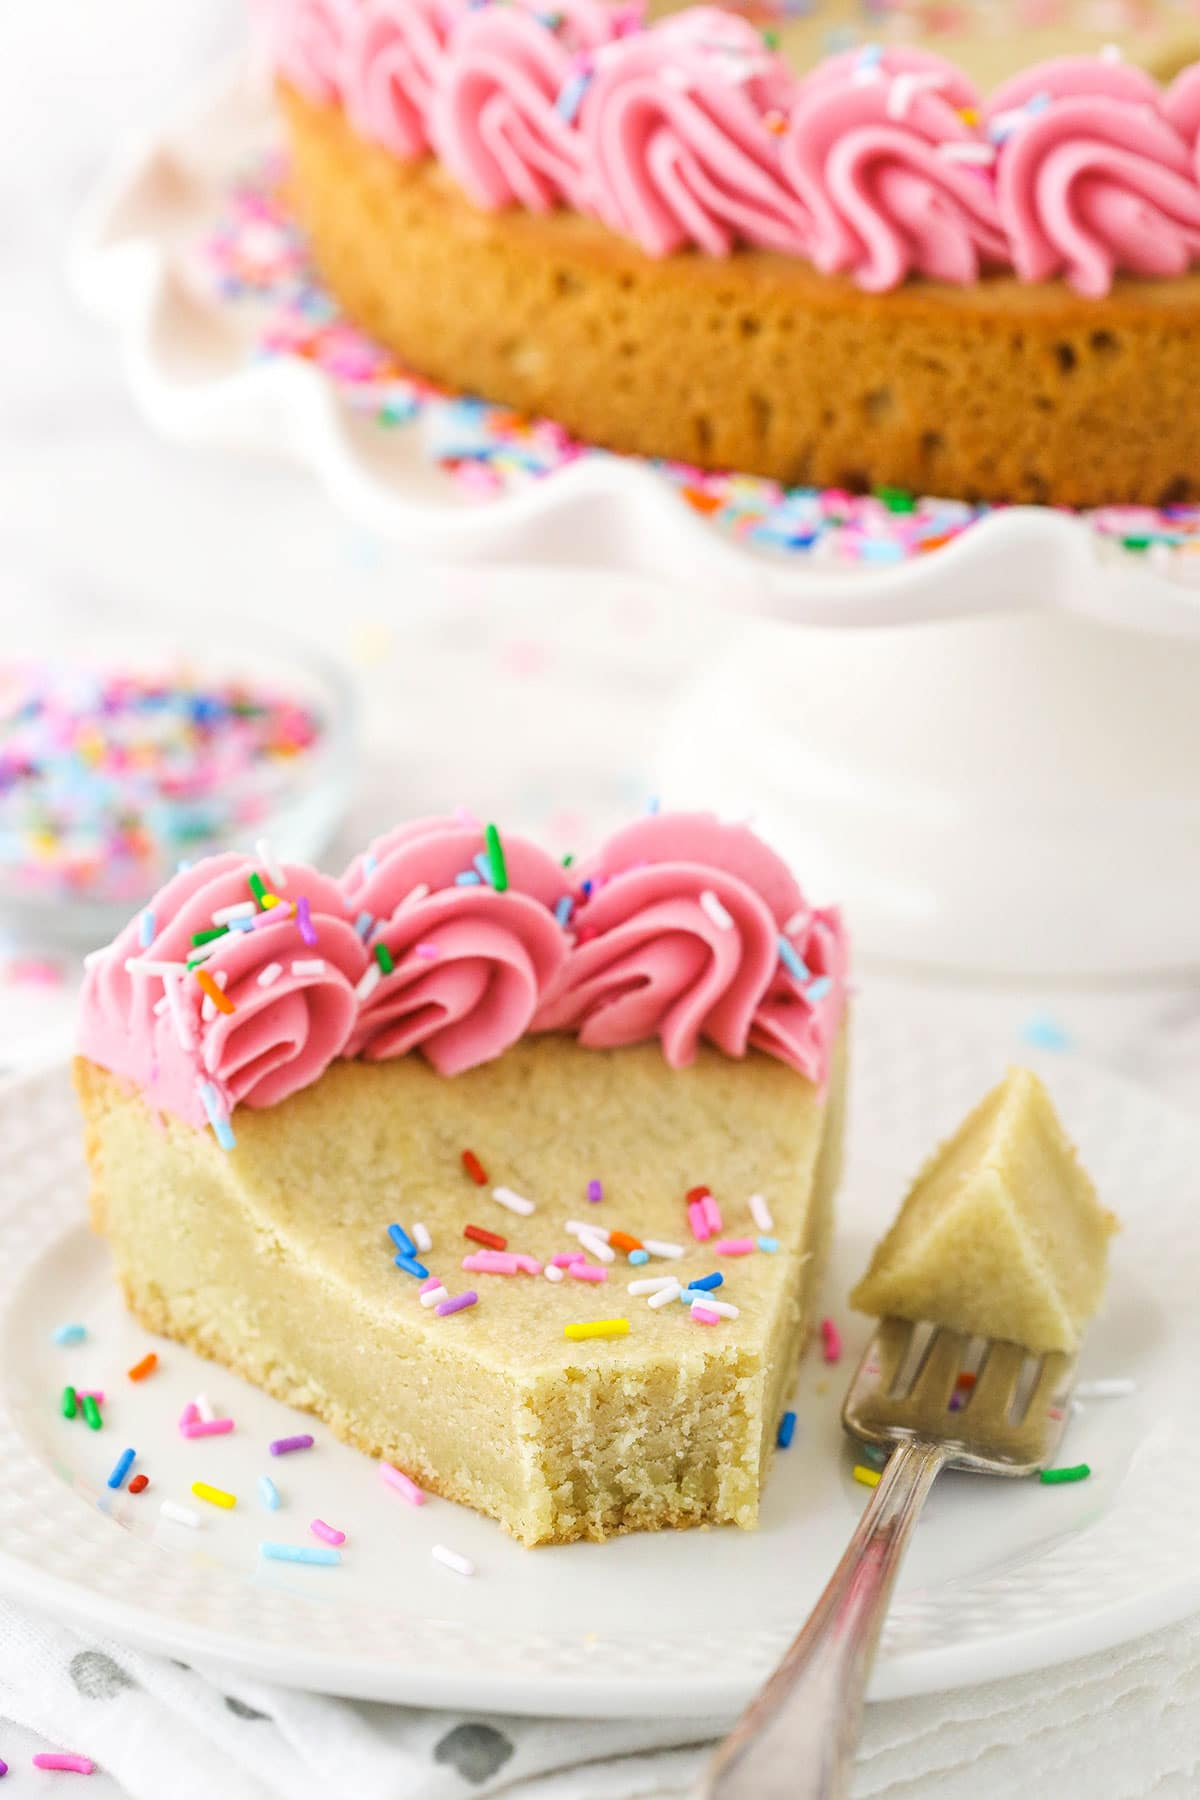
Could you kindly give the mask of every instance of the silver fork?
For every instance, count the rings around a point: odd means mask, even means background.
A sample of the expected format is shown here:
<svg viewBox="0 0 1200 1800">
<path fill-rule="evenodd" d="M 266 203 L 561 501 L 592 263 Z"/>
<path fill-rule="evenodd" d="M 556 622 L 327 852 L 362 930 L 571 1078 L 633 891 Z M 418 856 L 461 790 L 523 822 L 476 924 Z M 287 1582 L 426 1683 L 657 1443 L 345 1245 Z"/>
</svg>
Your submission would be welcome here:
<svg viewBox="0 0 1200 1800">
<path fill-rule="evenodd" d="M 696 1800 L 843 1800 L 849 1788 L 868 1678 L 897 1570 L 933 1479 L 946 1467 L 1009 1477 L 1030 1476 L 1053 1460 L 1069 1413 L 1076 1362 L 1062 1354 L 1035 1358 L 1013 1343 L 986 1342 L 972 1387 L 959 1387 L 973 1342 L 961 1334 L 884 1319 L 862 1358 L 843 1405 L 843 1426 L 854 1438 L 892 1453 L 841 1561 L 801 1631 L 771 1678 L 718 1749 L 696 1791 Z"/>
</svg>

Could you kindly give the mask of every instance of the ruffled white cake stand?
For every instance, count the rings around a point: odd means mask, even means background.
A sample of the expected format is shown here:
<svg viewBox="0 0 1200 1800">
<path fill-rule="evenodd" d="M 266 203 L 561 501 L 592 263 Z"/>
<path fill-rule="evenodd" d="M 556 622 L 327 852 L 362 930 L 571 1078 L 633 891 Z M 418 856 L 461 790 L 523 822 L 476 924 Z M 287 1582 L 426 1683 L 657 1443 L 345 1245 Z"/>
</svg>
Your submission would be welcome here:
<svg viewBox="0 0 1200 1800">
<path fill-rule="evenodd" d="M 134 394 L 153 425 L 176 440 L 293 457 L 360 524 L 427 558 L 600 568 L 714 593 L 738 615 L 726 652 L 664 722 L 661 774 L 664 799 L 755 815 L 818 888 L 841 896 L 862 951 L 939 966 L 1065 974 L 1140 973 L 1193 966 L 1200 951 L 1200 555 L 1127 555 L 1075 515 L 1017 507 L 985 517 L 943 548 L 885 569 L 752 545 L 704 519 L 647 463 L 593 456 L 482 504 L 471 500 L 431 458 L 419 427 L 384 433 L 312 362 L 257 356 L 244 311 L 201 290 L 188 273 L 189 254 L 217 216 L 234 176 L 274 141 L 269 92 L 260 76 L 242 69 L 224 77 L 161 136 L 130 148 L 88 210 L 72 258 L 79 293 L 115 327 Z"/>
</svg>

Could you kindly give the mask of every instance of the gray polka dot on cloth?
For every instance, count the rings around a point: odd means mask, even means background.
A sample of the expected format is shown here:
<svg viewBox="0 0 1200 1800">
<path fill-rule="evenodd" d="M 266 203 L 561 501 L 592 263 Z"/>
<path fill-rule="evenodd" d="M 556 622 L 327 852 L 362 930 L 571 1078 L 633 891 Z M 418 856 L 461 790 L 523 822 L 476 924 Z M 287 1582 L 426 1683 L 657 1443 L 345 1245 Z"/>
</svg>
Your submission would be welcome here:
<svg viewBox="0 0 1200 1800">
<path fill-rule="evenodd" d="M 224 1696 L 224 1703 L 227 1709 L 236 1717 L 250 1721 L 260 1721 L 265 1719 L 269 1716 L 237 1698 L 232 1696 Z"/>
<path fill-rule="evenodd" d="M 85 1698 L 101 1700 L 112 1698 L 122 1691 L 136 1686 L 134 1679 L 110 1657 L 100 1651 L 83 1651 L 74 1656 L 69 1666 L 69 1675 L 78 1692 Z"/>
<path fill-rule="evenodd" d="M 478 1786 L 499 1770 L 513 1754 L 513 1745 L 501 1731 L 487 1724 L 475 1723 L 462 1723 L 452 1728 L 438 1743 L 434 1751 L 435 1762 L 449 1765 L 467 1781 Z"/>
</svg>

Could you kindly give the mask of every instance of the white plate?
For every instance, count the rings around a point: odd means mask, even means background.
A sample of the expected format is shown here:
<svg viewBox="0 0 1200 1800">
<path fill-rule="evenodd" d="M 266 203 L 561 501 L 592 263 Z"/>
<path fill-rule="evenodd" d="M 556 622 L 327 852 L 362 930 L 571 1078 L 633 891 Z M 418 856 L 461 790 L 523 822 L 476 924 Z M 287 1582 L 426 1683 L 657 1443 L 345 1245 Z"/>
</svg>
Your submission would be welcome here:
<svg viewBox="0 0 1200 1800">
<path fill-rule="evenodd" d="M 370 1463 L 314 1425 L 315 1449 L 273 1462 L 265 1446 L 308 1422 L 177 1346 L 159 1342 L 160 1370 L 136 1387 L 123 1373 L 150 1345 L 119 1305 L 104 1248 L 86 1232 L 78 1128 L 65 1070 L 55 1067 L 0 1090 L 0 1591 L 174 1656 L 231 1665 L 269 1680 L 369 1698 L 508 1711 L 581 1715 L 732 1716 L 771 1666 L 823 1585 L 865 1503 L 837 1424 L 840 1396 L 866 1332 L 841 1301 L 917 1161 L 1002 1069 L 1006 1053 L 954 1037 L 915 1037 L 902 1020 L 874 1020 L 867 1005 L 857 1025 L 853 1144 L 828 1305 L 844 1326 L 846 1360 L 832 1371 L 810 1357 L 799 1377 L 797 1440 L 771 1473 L 761 1529 L 632 1536 L 606 1544 L 524 1551 L 487 1520 L 439 1499 L 414 1512 L 385 1490 Z M 1064 1488 L 944 1476 L 914 1542 L 888 1622 L 873 1690 L 880 1699 L 939 1689 L 1048 1665 L 1165 1625 L 1200 1606 L 1200 1511 L 1193 1496 L 1194 1372 L 1200 1361 L 1194 1259 L 1181 1253 L 1193 1230 L 1200 1129 L 1132 1087 L 1067 1060 L 1051 1059 L 1054 1090 L 1104 1193 L 1122 1216 L 1109 1305 L 1088 1341 L 1082 1374 L 1133 1376 L 1134 1397 L 1090 1404 L 1069 1429 L 1063 1457 L 1092 1464 L 1092 1480 Z M 264 1536 L 305 1542 L 314 1515 L 350 1534 L 339 1569 L 260 1564 L 255 1547 Z M 238 1422 L 233 1436 L 185 1443 L 174 1428 L 184 1402 L 202 1388 Z M 108 1391 L 103 1432 L 61 1419 L 57 1398 L 65 1381 Z M 140 1497 L 107 1492 L 107 1474 L 127 1444 L 152 1482 Z M 237 1511 L 221 1513 L 190 1498 L 194 1478 L 236 1491 Z M 205 1514 L 200 1532 L 160 1522 L 158 1504 L 170 1496 Z M 466 1581 L 430 1560 L 436 1541 L 474 1558 L 479 1575 Z M 286 1501 L 280 1512 L 266 1514 L 255 1499 L 256 1476 L 269 1468 Z M 51 1331 L 65 1319 L 85 1322 L 89 1340 L 77 1350 L 55 1347 Z"/>
<path fill-rule="evenodd" d="M 84 301 L 116 326 L 134 396 L 157 429 L 189 443 L 289 456 L 314 474 L 337 504 L 361 524 L 430 558 L 595 567 L 708 585 L 725 599 L 794 622 L 831 626 L 887 625 L 1037 609 L 1062 610 L 1144 632 L 1200 633 L 1200 555 L 1132 557 L 1104 544 L 1084 518 L 1036 507 L 1015 507 L 986 518 L 941 550 L 898 565 L 843 565 L 754 546 L 705 521 L 645 461 L 592 456 L 485 504 L 467 504 L 460 488 L 430 460 L 417 430 L 383 433 L 363 420 L 323 373 L 297 358 L 259 358 L 245 309 L 201 296 L 188 274 L 189 256 L 223 210 L 232 179 L 279 139 L 267 83 L 238 68 L 201 96 L 168 131 L 139 143 L 110 174 L 82 223 L 73 259 L 73 278 Z"/>
</svg>

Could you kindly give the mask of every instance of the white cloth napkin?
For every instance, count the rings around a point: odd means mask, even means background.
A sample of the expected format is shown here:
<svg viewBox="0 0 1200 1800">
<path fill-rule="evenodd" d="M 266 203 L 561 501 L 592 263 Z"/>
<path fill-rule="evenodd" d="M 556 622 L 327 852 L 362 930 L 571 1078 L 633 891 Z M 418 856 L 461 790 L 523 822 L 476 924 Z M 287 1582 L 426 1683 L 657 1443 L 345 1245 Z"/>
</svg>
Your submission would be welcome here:
<svg viewBox="0 0 1200 1800">
<path fill-rule="evenodd" d="M 587 1722 L 452 1714 L 340 1701 L 225 1677 L 92 1638 L 9 1605 L 0 1608 L 0 1753 L 13 1770 L 7 1788 L 19 1795 L 32 1787 L 31 1756 L 41 1749 L 87 1754 L 98 1766 L 88 1800 L 459 1800 L 668 1800 L 688 1793 L 704 1758 L 703 1725 L 685 1721 Z M 1117 1649 L 1032 1675 L 941 1695 L 871 1706 L 854 1791 L 857 1800 L 1107 1800 L 1193 1800 L 1200 1791 L 1200 1617 Z"/>
</svg>

